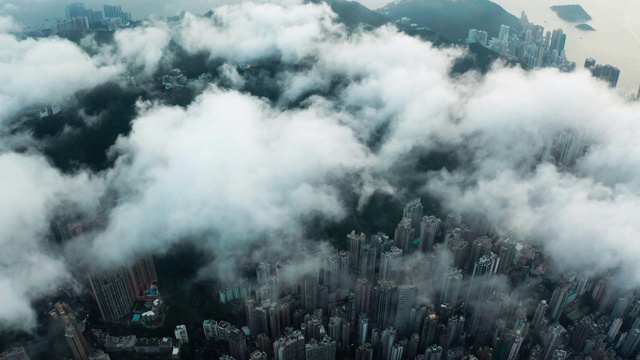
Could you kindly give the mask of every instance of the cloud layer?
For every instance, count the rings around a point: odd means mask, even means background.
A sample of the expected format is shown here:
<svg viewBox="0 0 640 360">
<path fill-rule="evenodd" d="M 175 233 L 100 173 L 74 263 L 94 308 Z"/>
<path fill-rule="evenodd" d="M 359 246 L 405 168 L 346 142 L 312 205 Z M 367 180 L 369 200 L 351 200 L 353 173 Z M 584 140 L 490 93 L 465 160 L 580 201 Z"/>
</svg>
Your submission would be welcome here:
<svg viewBox="0 0 640 360">
<path fill-rule="evenodd" d="M 640 224 L 633 219 L 640 209 L 639 105 L 626 102 L 583 71 L 565 75 L 550 69 L 530 72 L 497 66 L 484 76 L 471 72 L 454 78 L 449 74 L 455 60 L 466 55 L 461 48 L 437 48 L 389 27 L 348 34 L 327 5 L 245 3 L 217 8 L 212 20 L 187 14 L 181 24 L 150 23 L 116 33 L 113 46 L 98 49 L 92 57 L 70 42 L 54 38 L 18 41 L 10 35 L 0 34 L 0 72 L 10 86 L 0 90 L 0 119 L 6 119 L 26 107 L 54 101 L 114 79 L 127 71 L 139 71 L 144 78 L 153 75 L 168 55 L 170 39 L 190 53 L 226 63 L 219 69 L 224 79 L 210 86 L 187 107 L 170 106 L 157 100 L 139 101 L 131 133 L 121 136 L 111 151 L 114 167 L 98 174 L 63 175 L 38 155 L 7 152 L 0 155 L 0 171 L 7 174 L 0 189 L 8 200 L 0 212 L 3 242 L 11 251 L 0 256 L 0 286 L 6 294 L 0 319 L 12 324 L 34 324 L 29 302 L 73 279 L 67 265 L 80 248 L 90 262 L 119 263 L 145 253 L 162 254 L 173 244 L 188 240 L 213 251 L 227 265 L 253 258 L 236 256 L 238 248 L 255 248 L 267 238 L 269 247 L 287 249 L 299 242 L 309 218 L 338 221 L 352 211 L 344 198 L 345 191 L 361 197 L 364 203 L 374 190 L 402 193 L 415 190 L 406 184 L 420 182 L 422 191 L 440 200 L 445 210 L 486 214 L 501 234 L 538 244 L 561 266 L 570 269 L 588 269 L 595 273 L 614 269 L 634 286 L 640 283 Z M 92 211 L 108 205 L 103 228 L 68 245 L 66 253 L 42 240 L 55 209 L 66 201 Z M 563 133 L 578 136 L 589 149 L 569 170 L 539 162 L 539 156 Z M 461 166 L 421 173 L 414 163 L 444 152 Z M 274 100 L 253 96 L 248 89 L 251 82 L 277 89 Z M 213 274 L 226 279 L 231 275 L 218 266 Z"/>
<path fill-rule="evenodd" d="M 0 204 L 0 244 L 2 251 L 0 258 L 0 290 L 4 295 L 0 301 L 0 318 L 4 326 L 25 329 L 35 326 L 35 315 L 32 310 L 30 300 L 55 292 L 61 284 L 73 283 L 73 276 L 67 269 L 64 259 L 57 248 L 46 240 L 49 229 L 48 225 L 55 208 L 63 204 L 76 206 L 80 209 L 89 209 L 95 207 L 94 194 L 102 192 L 100 181 L 93 181 L 86 172 L 71 176 L 64 176 L 54 169 L 39 155 L 5 153 L 0 156 L 0 168 L 4 174 L 0 180 L 0 195 L 3 200 Z"/>
</svg>

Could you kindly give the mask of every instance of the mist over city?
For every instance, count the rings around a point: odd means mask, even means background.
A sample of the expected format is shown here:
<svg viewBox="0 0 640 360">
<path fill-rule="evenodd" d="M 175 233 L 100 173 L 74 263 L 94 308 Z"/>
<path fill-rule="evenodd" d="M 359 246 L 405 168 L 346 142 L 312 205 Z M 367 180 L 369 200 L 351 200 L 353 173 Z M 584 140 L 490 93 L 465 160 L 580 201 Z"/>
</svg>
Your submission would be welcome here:
<svg viewBox="0 0 640 360">
<path fill-rule="evenodd" d="M 450 359 L 635 359 L 640 349 L 640 169 L 640 105 L 637 96 L 616 88 L 618 81 L 638 81 L 606 60 L 578 58 L 569 51 L 570 32 L 533 23 L 524 12 L 513 15 L 488 0 L 400 0 L 375 10 L 350 1 L 194 2 L 129 2 L 0 1 L 0 185 L 0 353 L 0 359 Z M 577 5 L 556 11 L 568 27 L 600 20 Z"/>
</svg>

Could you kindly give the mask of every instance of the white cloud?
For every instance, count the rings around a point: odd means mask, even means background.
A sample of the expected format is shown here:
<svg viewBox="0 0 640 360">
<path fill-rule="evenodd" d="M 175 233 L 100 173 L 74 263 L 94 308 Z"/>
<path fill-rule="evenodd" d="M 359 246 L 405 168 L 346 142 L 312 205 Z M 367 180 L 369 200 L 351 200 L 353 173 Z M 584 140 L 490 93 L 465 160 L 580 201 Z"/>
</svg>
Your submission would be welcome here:
<svg viewBox="0 0 640 360">
<path fill-rule="evenodd" d="M 295 62 L 314 55 L 314 43 L 329 37 L 338 35 L 341 28 L 333 21 L 335 16 L 326 4 L 320 5 L 309 4 L 303 5 L 295 3 L 282 5 L 270 4 L 260 4 L 248 2 L 238 5 L 217 7 L 212 19 L 198 17 L 191 14 L 186 14 L 179 39 L 181 45 L 191 52 L 208 51 L 212 58 L 223 58 L 233 63 L 246 63 L 262 58 L 274 57 L 287 62 Z"/>
<path fill-rule="evenodd" d="M 166 49 L 170 40 L 170 36 L 164 24 L 158 22 L 153 25 L 120 30 L 115 33 L 115 40 L 117 59 L 129 64 L 135 73 L 141 70 L 143 75 L 150 76 L 154 74 L 161 60 L 166 53 Z"/>
<path fill-rule="evenodd" d="M 3 85 L 0 89 L 0 121 L 5 121 L 20 110 L 33 105 L 45 104 L 62 101 L 79 90 L 92 88 L 115 76 L 118 72 L 118 68 L 111 66 L 98 66 L 91 57 L 74 44 L 66 40 L 55 38 L 17 40 L 14 36 L 0 33 L 0 80 Z"/>
<path fill-rule="evenodd" d="M 302 221 L 317 212 L 328 218 L 339 219 L 346 213 L 334 182 L 347 174 L 359 171 L 368 164 L 367 150 L 356 140 L 351 130 L 312 108 L 305 110 L 280 111 L 273 109 L 263 101 L 237 92 L 226 92 L 212 89 L 186 109 L 146 104 L 129 137 L 120 139 L 116 147 L 121 156 L 110 176 L 111 185 L 126 195 L 112 212 L 107 230 L 98 236 L 94 245 L 94 254 L 108 260 L 121 259 L 123 255 L 165 251 L 170 244 L 188 237 L 200 238 L 209 235 L 214 246 L 246 246 L 268 232 L 283 232 L 287 234 L 300 234 Z"/>
<path fill-rule="evenodd" d="M 75 176 L 64 176 L 54 169 L 40 156 L 6 153 L 0 155 L 0 170 L 4 175 L 0 180 L 0 196 L 3 200 L 0 204 L 0 268 L 0 289 L 4 295 L 0 300 L 0 322 L 3 326 L 30 330 L 35 324 L 36 317 L 30 307 L 31 301 L 41 296 L 51 294 L 62 284 L 72 282 L 72 276 L 66 268 L 65 261 L 56 250 L 54 244 L 47 244 L 45 238 L 54 209 L 64 203 L 74 204 L 85 210 L 96 206 L 94 195 L 102 191 L 101 182 L 92 180 L 87 174 L 81 173 Z"/>
</svg>

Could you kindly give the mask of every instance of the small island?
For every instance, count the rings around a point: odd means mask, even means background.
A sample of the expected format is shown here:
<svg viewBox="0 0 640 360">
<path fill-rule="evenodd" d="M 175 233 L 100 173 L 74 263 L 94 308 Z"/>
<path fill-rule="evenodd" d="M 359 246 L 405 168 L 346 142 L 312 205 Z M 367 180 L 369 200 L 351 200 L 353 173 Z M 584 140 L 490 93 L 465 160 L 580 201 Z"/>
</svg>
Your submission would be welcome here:
<svg viewBox="0 0 640 360">
<path fill-rule="evenodd" d="M 551 9 L 556 12 L 557 16 L 564 20 L 568 22 L 584 22 L 588 21 L 592 19 L 590 15 L 579 5 L 575 4 L 576 5 L 564 5 L 552 6 Z"/>
<path fill-rule="evenodd" d="M 575 26 L 575 27 L 581 30 L 586 31 L 595 31 L 596 29 L 589 25 L 584 23 L 582 23 Z"/>
</svg>

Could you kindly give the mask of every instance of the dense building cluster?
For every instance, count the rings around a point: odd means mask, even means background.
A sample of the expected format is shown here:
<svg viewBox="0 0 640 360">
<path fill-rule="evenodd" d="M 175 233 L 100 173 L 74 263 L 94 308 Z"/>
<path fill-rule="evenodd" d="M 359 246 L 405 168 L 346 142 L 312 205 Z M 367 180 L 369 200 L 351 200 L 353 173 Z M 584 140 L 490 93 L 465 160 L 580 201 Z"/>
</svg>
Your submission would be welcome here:
<svg viewBox="0 0 640 360">
<path fill-rule="evenodd" d="M 554 67 L 564 71 L 570 71 L 574 70 L 576 66 L 575 62 L 567 60 L 564 48 L 566 41 L 566 34 L 564 34 L 562 29 L 544 32 L 544 27 L 529 22 L 524 11 L 521 16 L 521 21 L 522 31 L 519 32 L 506 25 L 501 25 L 498 37 L 488 38 L 487 32 L 479 29 L 470 29 L 468 34 L 467 43 L 478 43 L 506 57 L 519 61 L 529 68 Z"/>
<path fill-rule="evenodd" d="M 121 6 L 116 6 L 104 4 L 103 11 L 90 9 L 80 2 L 75 2 L 65 7 L 65 19 L 59 19 L 53 23 L 47 23 L 25 28 L 19 35 L 24 38 L 29 37 L 40 37 L 54 35 L 58 33 L 72 31 L 79 31 L 97 28 L 104 28 L 112 31 L 127 24 L 132 21 L 132 16 L 130 12 L 123 11 Z"/>
<path fill-rule="evenodd" d="M 143 256 L 128 265 L 107 269 L 93 270 L 88 273 L 88 280 L 91 291 L 101 318 L 104 323 L 125 326 L 135 325 L 142 328 L 154 329 L 162 326 L 164 319 L 164 304 L 157 287 L 157 276 L 152 256 Z M 136 335 L 114 336 L 100 329 L 87 330 L 89 311 L 79 303 L 74 295 L 68 295 L 73 304 L 59 301 L 52 305 L 48 315 L 56 323 L 53 327 L 63 333 L 71 355 L 74 360 L 110 360 L 109 354 L 120 353 L 153 354 L 172 354 L 175 359 L 179 357 L 181 340 L 176 331 L 176 339 L 166 337 L 161 339 L 138 337 Z M 72 226 L 82 228 L 74 217 L 74 222 L 60 228 L 66 229 Z M 0 359 L 23 359 L 12 354 L 18 350 L 11 352 L 12 356 L 0 357 Z M 41 353 L 43 349 L 32 349 L 32 353 Z M 82 234 L 80 229 L 75 235 Z M 25 352 L 25 359 L 29 359 Z"/>
<path fill-rule="evenodd" d="M 594 77 L 601 79 L 605 81 L 612 87 L 616 87 L 619 78 L 620 72 L 618 68 L 611 65 L 606 65 L 596 64 L 596 60 L 592 58 L 587 58 L 584 63 L 584 67 L 590 71 Z"/>
<path fill-rule="evenodd" d="M 486 235 L 492 230 L 487 221 L 477 219 L 470 228 L 462 223 L 460 215 L 450 214 L 444 222 L 433 216 L 423 216 L 423 208 L 419 198 L 407 203 L 393 239 L 381 233 L 370 236 L 353 232 L 347 235 L 347 250 L 330 250 L 318 253 L 301 255 L 306 270 L 300 271 L 300 263 L 294 260 L 278 261 L 274 267 L 262 262 L 256 268 L 257 287 L 251 296 L 242 300 L 246 317 L 246 331 L 240 347 L 230 344 L 230 349 L 236 349 L 231 356 L 237 359 L 246 359 L 246 352 L 241 354 L 236 350 L 246 348 L 247 341 L 255 341 L 255 348 L 271 359 L 332 359 L 351 352 L 359 359 L 383 359 L 460 357 L 468 353 L 465 346 L 468 337 L 475 338 L 479 344 L 487 344 L 487 325 L 493 322 L 480 307 L 483 302 L 496 297 L 492 278 L 497 274 L 507 272 L 516 258 L 518 243 L 506 238 L 495 243 Z M 211 339 L 225 340 L 226 329 L 232 326 L 223 321 L 205 320 L 203 327 Z M 515 342 L 522 342 L 522 332 L 526 325 L 526 310 L 520 309 L 518 328 L 505 330 Z M 403 264 L 409 258 L 420 259 L 419 273 Z M 431 299 L 426 299 L 425 290 L 437 290 Z M 451 251 L 449 261 L 439 261 Z M 466 274 L 471 281 L 462 282 Z M 220 295 L 229 291 L 223 288 Z"/>
<path fill-rule="evenodd" d="M 245 321 L 234 323 L 218 318 L 204 320 L 200 329 L 180 324 L 173 329 L 175 337 L 149 338 L 133 335 L 113 336 L 102 330 L 85 331 L 86 322 L 81 312 L 62 302 L 55 303 L 49 315 L 61 323 L 71 356 L 77 360 L 108 359 L 110 354 L 151 354 L 179 358 L 182 346 L 190 343 L 190 332 L 215 348 L 221 359 L 328 359 L 349 358 L 373 360 L 418 359 L 456 360 L 471 359 L 626 359 L 636 355 L 640 347 L 640 296 L 632 291 L 622 290 L 606 275 L 589 277 L 574 273 L 553 274 L 549 269 L 549 260 L 532 245 L 496 235 L 496 228 L 483 216 L 448 214 L 444 219 L 424 214 L 421 199 L 414 199 L 406 204 L 392 238 L 382 233 L 367 235 L 353 231 L 347 235 L 344 250 L 321 246 L 315 250 L 298 248 L 288 258 L 268 259 L 255 265 L 255 277 L 247 276 L 219 289 L 216 297 L 224 307 L 242 309 Z M 122 325 L 157 323 L 157 318 L 147 313 L 162 313 L 162 301 L 155 285 L 157 278 L 152 257 L 142 257 L 129 266 L 91 272 L 88 278 L 103 321 Z M 559 158 L 572 147 L 555 144 L 549 151 Z M 138 302 L 151 304 L 145 313 L 139 310 Z M 569 135 L 558 136 L 558 144 Z"/>
<path fill-rule="evenodd" d="M 296 259 L 277 260 L 274 267 L 266 262 L 257 265 L 255 290 L 251 290 L 243 279 L 238 288 L 251 292 L 251 296 L 238 300 L 244 308 L 245 324 L 232 325 L 225 321 L 204 320 L 203 327 L 208 340 L 228 342 L 230 352 L 225 359 L 247 359 L 251 351 L 266 359 L 331 359 L 348 357 L 359 359 L 542 359 L 606 359 L 629 358 L 637 353 L 640 341 L 640 298 L 634 293 L 621 290 L 606 276 L 590 278 L 573 273 L 558 275 L 547 274 L 548 262 L 538 250 L 525 243 L 497 236 L 494 227 L 484 216 L 466 217 L 451 213 L 443 220 L 433 216 L 424 216 L 421 200 L 415 199 L 406 205 L 393 239 L 381 233 L 368 236 L 354 232 L 347 235 L 346 250 L 331 249 L 314 253 L 304 252 Z M 557 157 L 563 157 L 562 148 L 556 144 Z M 221 296 L 232 287 L 220 289 Z M 238 336 L 228 337 L 232 330 Z"/>
</svg>

